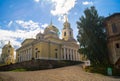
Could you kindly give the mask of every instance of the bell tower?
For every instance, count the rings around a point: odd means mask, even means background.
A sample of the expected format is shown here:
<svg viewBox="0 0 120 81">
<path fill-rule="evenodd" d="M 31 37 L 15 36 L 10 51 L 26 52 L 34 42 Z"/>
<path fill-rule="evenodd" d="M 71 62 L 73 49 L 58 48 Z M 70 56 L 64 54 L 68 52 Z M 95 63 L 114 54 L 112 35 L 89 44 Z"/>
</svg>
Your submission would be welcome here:
<svg viewBox="0 0 120 81">
<path fill-rule="evenodd" d="M 64 26 L 62 30 L 62 39 L 66 40 L 66 41 L 70 39 L 73 39 L 73 31 L 71 27 L 70 26 L 70 22 L 69 24 L 68 19 L 66 15 L 65 17 L 65 21 L 63 25 Z"/>
</svg>

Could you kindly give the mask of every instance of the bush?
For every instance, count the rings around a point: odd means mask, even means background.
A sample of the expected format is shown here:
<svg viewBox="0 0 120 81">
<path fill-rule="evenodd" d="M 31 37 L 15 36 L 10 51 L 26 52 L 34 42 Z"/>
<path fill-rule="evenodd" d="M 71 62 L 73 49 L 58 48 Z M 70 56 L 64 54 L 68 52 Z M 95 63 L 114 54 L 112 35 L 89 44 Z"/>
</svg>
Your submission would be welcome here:
<svg viewBox="0 0 120 81">
<path fill-rule="evenodd" d="M 86 72 L 97 73 L 105 75 L 109 75 L 107 73 L 107 68 L 109 67 L 99 66 L 89 66 L 91 67 L 86 67 L 85 70 Z M 115 67 L 111 66 L 112 70 L 112 75 L 115 76 L 120 76 L 120 69 L 116 69 Z"/>
</svg>

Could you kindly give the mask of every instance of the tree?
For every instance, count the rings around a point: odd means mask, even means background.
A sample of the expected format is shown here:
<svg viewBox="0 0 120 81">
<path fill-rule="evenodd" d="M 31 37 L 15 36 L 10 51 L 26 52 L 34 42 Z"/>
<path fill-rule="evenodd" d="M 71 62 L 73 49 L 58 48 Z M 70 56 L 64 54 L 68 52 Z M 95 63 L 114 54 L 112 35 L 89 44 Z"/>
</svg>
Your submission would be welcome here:
<svg viewBox="0 0 120 81">
<path fill-rule="evenodd" d="M 77 20 L 77 27 L 79 31 L 78 32 L 77 38 L 80 44 L 80 48 L 79 52 L 86 55 L 89 60 L 90 60 L 92 64 L 107 64 L 108 62 L 107 50 L 106 37 L 105 28 L 103 24 L 104 18 L 105 17 L 99 16 L 98 15 L 97 11 L 94 6 L 93 6 L 89 8 L 86 8 L 84 11 L 84 16 L 81 16 L 81 19 L 80 17 L 78 22 Z"/>
</svg>

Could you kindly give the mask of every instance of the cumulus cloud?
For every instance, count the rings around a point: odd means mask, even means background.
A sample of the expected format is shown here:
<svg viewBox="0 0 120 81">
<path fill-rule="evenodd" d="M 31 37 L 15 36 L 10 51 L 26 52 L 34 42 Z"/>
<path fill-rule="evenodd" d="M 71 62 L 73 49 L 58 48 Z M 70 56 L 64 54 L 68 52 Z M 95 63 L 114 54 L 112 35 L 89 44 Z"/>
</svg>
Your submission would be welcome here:
<svg viewBox="0 0 120 81">
<path fill-rule="evenodd" d="M 93 5 L 93 4 L 92 0 L 91 2 L 87 1 L 82 2 L 83 5 Z"/>
<path fill-rule="evenodd" d="M 39 0 L 33 0 L 38 3 L 39 2 L 41 1 Z"/>
<path fill-rule="evenodd" d="M 19 20 L 14 21 L 22 27 L 26 29 L 34 30 L 35 29 L 40 27 L 39 24 L 40 23 L 34 22 L 31 20 L 27 21 Z"/>
<path fill-rule="evenodd" d="M 16 48 L 20 47 L 21 45 L 21 41 L 22 41 L 27 38 L 35 38 L 36 34 L 40 32 L 41 30 L 43 33 L 43 28 L 42 30 L 41 26 L 45 26 L 47 24 L 41 25 L 37 22 L 32 21 L 32 20 L 27 21 L 19 20 L 15 20 L 17 21 L 12 21 L 11 25 L 12 24 L 16 24 L 16 26 L 20 26 L 15 30 L 8 30 L 0 29 L 0 48 L 2 48 L 6 43 L 7 45 L 8 41 L 11 41 L 11 44 Z"/>
<path fill-rule="evenodd" d="M 40 26 L 43 28 L 45 28 L 49 25 L 46 23 Z"/>
<path fill-rule="evenodd" d="M 54 8 L 51 10 L 51 14 L 55 16 L 56 16 L 60 17 L 58 19 L 60 22 L 64 17 L 65 14 L 68 14 L 71 9 L 74 8 L 75 4 L 76 4 L 76 0 L 51 0 L 51 3 L 52 1 Z"/>
</svg>

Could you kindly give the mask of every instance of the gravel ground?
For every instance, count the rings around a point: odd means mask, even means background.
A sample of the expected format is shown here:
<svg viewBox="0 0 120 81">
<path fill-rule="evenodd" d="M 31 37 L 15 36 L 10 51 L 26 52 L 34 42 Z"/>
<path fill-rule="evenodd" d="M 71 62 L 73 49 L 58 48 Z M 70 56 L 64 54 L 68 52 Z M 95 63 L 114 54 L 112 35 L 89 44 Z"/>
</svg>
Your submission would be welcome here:
<svg viewBox="0 0 120 81">
<path fill-rule="evenodd" d="M 0 78 L 4 79 L 2 80 L 5 81 L 120 81 L 120 78 L 119 77 L 117 78 L 107 76 L 99 75 L 101 74 L 90 73 L 83 71 L 80 65 L 77 65 L 73 66 L 66 67 L 54 69 L 45 70 L 35 71 L 17 72 L 0 72 Z"/>
</svg>

